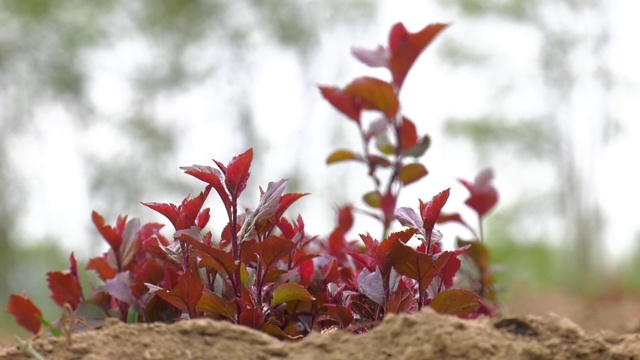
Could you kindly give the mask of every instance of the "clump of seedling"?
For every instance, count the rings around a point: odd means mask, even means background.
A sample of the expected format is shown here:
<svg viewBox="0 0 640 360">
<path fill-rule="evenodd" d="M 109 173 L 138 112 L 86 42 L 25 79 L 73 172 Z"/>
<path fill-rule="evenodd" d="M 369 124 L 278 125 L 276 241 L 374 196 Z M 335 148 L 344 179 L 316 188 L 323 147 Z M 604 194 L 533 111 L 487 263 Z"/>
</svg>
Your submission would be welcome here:
<svg viewBox="0 0 640 360">
<path fill-rule="evenodd" d="M 391 29 L 388 45 L 371 50 L 353 48 L 355 57 L 369 66 L 388 68 L 391 80 L 368 77 L 357 78 L 344 87 L 319 86 L 322 96 L 356 126 L 362 145 L 361 151 L 339 149 L 328 155 L 327 164 L 353 160 L 364 165 L 373 187 L 363 195 L 364 208 L 346 205 L 338 209 L 337 224 L 325 238 L 307 235 L 303 217 L 288 218 L 284 216 L 289 206 L 308 194 L 285 192 L 287 179 L 267 183 L 254 208 L 240 209 L 239 201 L 249 179 L 254 152 L 251 148 L 224 163 L 214 160 L 214 166 L 194 165 L 180 169 L 203 183 L 203 190 L 194 197 L 187 196 L 180 204 L 143 203 L 149 208 L 165 216 L 171 224 L 168 237 L 161 232 L 165 225 L 121 216 L 110 226 L 98 212 L 92 212 L 92 222 L 109 247 L 107 252 L 89 260 L 86 269 L 95 271 L 102 283 L 85 295 L 81 287 L 75 257 L 71 255 L 69 269 L 46 274 L 53 300 L 65 310 L 61 319 L 51 326 L 43 320 L 41 312 L 26 296 L 11 295 L 7 309 L 26 330 L 38 333 L 43 325 L 51 331 L 61 332 L 69 339 L 79 325 L 96 328 L 108 317 L 116 317 L 125 322 L 172 322 L 205 317 L 225 321 L 259 330 L 281 339 L 297 340 L 314 331 L 327 332 L 339 329 L 359 333 L 369 331 L 389 313 L 412 313 L 429 306 L 437 312 L 469 318 L 491 312 L 494 295 L 488 252 L 482 241 L 481 220 L 496 205 L 497 197 L 490 171 L 482 172 L 474 183 L 461 180 L 471 195 L 465 203 L 479 215 L 480 233 L 473 241 L 458 240 L 458 249 L 444 251 L 436 224 L 454 220 L 474 231 L 458 214 L 442 214 L 451 190 L 447 189 L 418 202 L 415 207 L 398 207 L 398 198 L 404 188 L 424 178 L 429 172 L 419 160 L 427 151 L 431 141 L 428 135 L 420 135 L 414 122 L 401 113 L 399 95 L 408 72 L 419 55 L 447 25 L 434 24 L 412 34 L 400 22 Z M 347 239 L 356 214 L 364 214 L 378 220 L 382 227 L 382 237 L 374 237 L 369 231 L 361 232 L 357 241 Z M 226 225 L 215 232 L 207 228 L 212 213 L 205 203 L 212 194 L 223 206 Z M 469 288 L 457 288 L 463 256 L 470 260 L 476 271 L 470 274 Z M 394 221 L 405 227 L 402 231 L 390 232 Z M 367 123 L 362 115 L 367 111 L 377 117 Z M 412 239 L 418 239 L 418 246 L 409 246 Z"/>
</svg>

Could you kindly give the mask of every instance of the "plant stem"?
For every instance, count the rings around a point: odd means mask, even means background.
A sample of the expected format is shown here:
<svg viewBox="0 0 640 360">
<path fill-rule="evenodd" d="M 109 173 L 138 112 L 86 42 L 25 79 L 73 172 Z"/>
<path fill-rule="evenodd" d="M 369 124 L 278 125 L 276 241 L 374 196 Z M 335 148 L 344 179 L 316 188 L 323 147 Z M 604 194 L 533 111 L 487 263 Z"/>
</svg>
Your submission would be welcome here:
<svg viewBox="0 0 640 360">
<path fill-rule="evenodd" d="M 234 289 L 236 297 L 241 298 L 240 286 L 241 282 L 240 269 L 240 250 L 238 241 L 237 226 L 237 198 L 234 196 L 232 196 L 232 206 L 230 222 L 230 230 L 233 256 L 235 261 L 238 265 L 234 273 Z"/>
</svg>

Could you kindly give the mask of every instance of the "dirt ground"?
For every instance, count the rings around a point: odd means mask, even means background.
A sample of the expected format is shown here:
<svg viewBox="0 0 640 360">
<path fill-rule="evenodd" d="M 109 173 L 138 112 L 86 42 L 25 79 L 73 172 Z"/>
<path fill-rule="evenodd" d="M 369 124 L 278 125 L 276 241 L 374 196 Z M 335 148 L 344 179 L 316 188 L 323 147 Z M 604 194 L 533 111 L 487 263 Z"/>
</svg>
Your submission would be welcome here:
<svg viewBox="0 0 640 360">
<path fill-rule="evenodd" d="M 68 343 L 63 339 L 44 339 L 32 341 L 31 346 L 47 359 L 253 359 L 534 359 L 640 359 L 640 297 L 612 295 L 605 298 L 580 300 L 561 294 L 540 296 L 534 293 L 520 292 L 514 294 L 509 301 L 510 307 L 519 309 L 515 314 L 490 319 L 466 320 L 436 314 L 428 309 L 418 314 L 390 316 L 379 326 L 368 334 L 355 335 L 339 332 L 312 335 L 298 343 L 285 343 L 250 329 L 207 320 L 184 321 L 176 324 L 126 325 L 113 321 L 101 330 L 77 334 Z M 30 359 L 28 355 L 14 346 L 0 348 L 0 359 Z M 564 316 L 548 314 L 550 309 Z M 542 317 L 530 314 L 547 314 Z"/>
</svg>

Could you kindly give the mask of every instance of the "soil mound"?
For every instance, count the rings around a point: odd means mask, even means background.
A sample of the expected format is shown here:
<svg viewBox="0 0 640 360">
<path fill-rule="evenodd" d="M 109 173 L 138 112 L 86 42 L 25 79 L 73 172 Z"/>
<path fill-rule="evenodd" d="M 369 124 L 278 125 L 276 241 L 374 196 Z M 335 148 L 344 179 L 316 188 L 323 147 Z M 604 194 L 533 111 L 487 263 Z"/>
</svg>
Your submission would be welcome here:
<svg viewBox="0 0 640 360">
<path fill-rule="evenodd" d="M 70 344 L 61 338 L 40 339 L 30 342 L 31 346 L 48 360 L 61 359 L 67 360 L 76 359 L 90 360 L 107 359 L 304 359 L 351 359 L 554 359 L 640 359 L 640 334 L 618 334 L 608 331 L 588 333 L 568 319 L 552 314 L 542 317 L 532 315 L 467 320 L 437 314 L 428 308 L 420 313 L 411 315 L 388 316 L 382 324 L 368 334 L 356 335 L 338 331 L 322 334 L 314 334 L 297 343 L 282 342 L 265 334 L 232 324 L 205 319 L 185 321 L 170 325 L 160 323 L 128 325 L 111 320 L 103 329 L 73 335 Z M 16 347 L 0 348 L 0 359 L 30 359 L 28 355 Z"/>
</svg>

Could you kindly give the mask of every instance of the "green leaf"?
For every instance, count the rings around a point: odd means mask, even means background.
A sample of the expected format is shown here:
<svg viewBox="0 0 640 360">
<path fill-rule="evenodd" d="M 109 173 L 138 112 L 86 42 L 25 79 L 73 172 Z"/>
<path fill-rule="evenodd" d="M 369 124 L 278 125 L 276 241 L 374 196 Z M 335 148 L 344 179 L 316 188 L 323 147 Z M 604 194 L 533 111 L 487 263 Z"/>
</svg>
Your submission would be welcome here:
<svg viewBox="0 0 640 360">
<path fill-rule="evenodd" d="M 225 317 L 231 320 L 235 320 L 237 316 L 237 309 L 235 304 L 231 301 L 227 300 L 212 292 L 208 290 L 205 290 L 202 295 L 196 307 L 197 311 L 211 314 L 218 315 Z"/>
<path fill-rule="evenodd" d="M 407 185 L 414 182 L 419 180 L 428 174 L 427 170 L 422 164 L 418 163 L 408 164 L 403 166 L 400 170 L 398 176 L 403 185 Z"/>
<path fill-rule="evenodd" d="M 48 321 L 43 318 L 39 317 L 37 317 L 37 320 L 47 329 L 48 329 L 52 336 L 53 335 L 55 337 L 61 337 L 62 335 L 60 331 L 52 324 Z"/>
<path fill-rule="evenodd" d="M 127 324 L 134 324 L 138 322 L 138 317 L 139 313 L 131 306 L 127 314 Z"/>
<path fill-rule="evenodd" d="M 424 135 L 418 144 L 408 149 L 403 151 L 402 154 L 405 156 L 411 156 L 415 158 L 418 158 L 424 155 L 430 146 L 431 140 L 429 136 L 428 135 Z"/>
<path fill-rule="evenodd" d="M 273 294 L 273 298 L 271 302 L 271 307 L 274 307 L 280 304 L 298 300 L 307 301 L 311 301 L 315 298 L 302 286 L 298 284 L 292 283 L 286 283 L 281 285 L 275 289 Z"/>
<path fill-rule="evenodd" d="M 375 144 L 377 149 L 382 153 L 386 155 L 392 155 L 395 153 L 395 149 L 389 138 L 387 133 L 381 133 L 375 137 Z"/>
<path fill-rule="evenodd" d="M 381 203 L 381 196 L 379 192 L 375 191 L 373 191 L 366 193 L 363 197 L 363 201 L 368 205 L 373 208 L 379 208 Z"/>
<path fill-rule="evenodd" d="M 480 299 L 477 294 L 465 289 L 450 289 L 441 292 L 435 296 L 429 305 L 437 312 L 443 314 L 456 315 L 458 316 L 475 314 L 480 306 Z"/>
<path fill-rule="evenodd" d="M 361 157 L 353 152 L 349 150 L 336 150 L 328 156 L 326 160 L 326 164 L 331 164 L 337 162 L 351 160 L 361 160 Z"/>
</svg>

